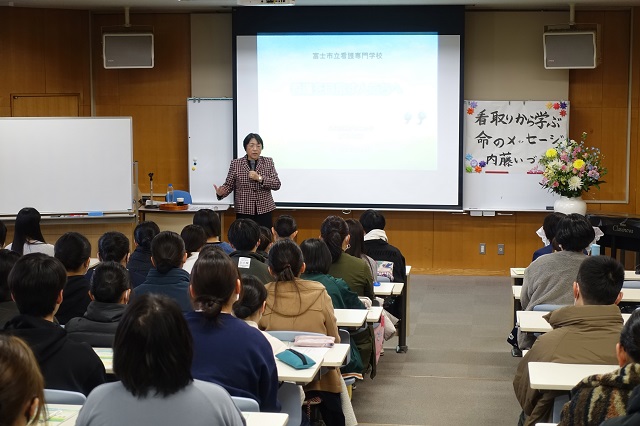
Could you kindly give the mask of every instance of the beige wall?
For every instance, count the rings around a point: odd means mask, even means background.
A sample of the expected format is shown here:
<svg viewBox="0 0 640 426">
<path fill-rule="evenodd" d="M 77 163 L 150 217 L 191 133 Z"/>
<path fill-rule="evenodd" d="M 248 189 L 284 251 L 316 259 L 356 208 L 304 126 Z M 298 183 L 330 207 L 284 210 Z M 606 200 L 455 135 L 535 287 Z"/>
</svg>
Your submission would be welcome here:
<svg viewBox="0 0 640 426">
<path fill-rule="evenodd" d="M 233 97 L 232 72 L 232 42 L 231 13 L 220 13 L 218 14 L 191 14 L 191 77 L 192 97 L 208 98 Z"/>
</svg>

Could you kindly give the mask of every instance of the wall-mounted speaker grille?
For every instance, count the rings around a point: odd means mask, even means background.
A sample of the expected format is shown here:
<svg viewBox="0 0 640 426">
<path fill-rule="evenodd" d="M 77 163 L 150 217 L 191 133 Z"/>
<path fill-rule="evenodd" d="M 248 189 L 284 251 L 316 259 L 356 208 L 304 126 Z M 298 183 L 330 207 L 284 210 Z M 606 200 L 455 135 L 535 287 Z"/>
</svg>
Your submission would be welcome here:
<svg viewBox="0 0 640 426">
<path fill-rule="evenodd" d="M 105 33 L 103 36 L 103 52 L 104 68 L 109 69 L 150 68 L 154 68 L 154 38 L 152 33 Z"/>
</svg>

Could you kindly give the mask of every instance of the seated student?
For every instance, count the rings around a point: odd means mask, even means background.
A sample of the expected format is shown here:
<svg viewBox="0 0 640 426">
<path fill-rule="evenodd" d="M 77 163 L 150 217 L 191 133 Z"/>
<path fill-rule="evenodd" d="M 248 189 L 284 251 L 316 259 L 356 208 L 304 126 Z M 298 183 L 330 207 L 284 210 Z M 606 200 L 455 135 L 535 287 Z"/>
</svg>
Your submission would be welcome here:
<svg viewBox="0 0 640 426">
<path fill-rule="evenodd" d="M 204 248 L 192 270 L 190 292 L 195 310 L 185 315 L 193 337 L 194 353 L 192 372 L 194 378 L 216 383 L 222 386 L 233 396 L 252 398 L 258 402 L 261 411 L 276 412 L 280 411 L 277 395 L 279 385 L 276 364 L 270 344 L 259 331 L 232 315 L 232 306 L 239 298 L 242 289 L 238 269 L 228 255 L 216 248 Z"/>
<path fill-rule="evenodd" d="M 148 293 L 163 294 L 173 299 L 179 304 L 183 312 L 191 312 L 192 308 L 188 290 L 189 286 L 189 273 L 182 268 L 186 258 L 186 253 L 184 243 L 182 239 L 177 233 L 170 231 L 162 231 L 153 240 L 151 244 L 152 261 L 154 268 L 150 270 L 144 283 L 134 289 L 132 298 Z"/>
<path fill-rule="evenodd" d="M 370 209 L 362 213 L 359 220 L 363 227 L 365 233 L 364 240 L 364 252 L 373 259 L 377 261 L 393 262 L 392 279 L 393 282 L 401 282 L 406 283 L 406 264 L 405 259 L 399 249 L 388 243 L 388 238 L 384 230 L 386 225 L 386 221 L 384 216 L 381 212 Z M 395 315 L 397 313 L 391 312 Z"/>
<path fill-rule="evenodd" d="M 359 296 L 365 296 L 372 300 L 375 299 L 373 288 L 373 278 L 369 266 L 361 259 L 356 258 L 343 252 L 349 245 L 350 238 L 349 233 L 349 229 L 345 221 L 341 218 L 337 216 L 329 216 L 323 222 L 321 226 L 321 238 L 325 243 L 329 249 L 332 259 L 332 264 L 329 270 L 328 274 L 334 277 L 343 279 L 351 289 Z"/>
<path fill-rule="evenodd" d="M 110 231 L 103 234 L 98 241 L 98 257 L 101 262 L 114 261 L 126 267 L 130 256 L 130 241 L 123 233 L 115 231 Z M 146 276 L 134 271 L 128 270 L 129 279 L 131 287 L 134 288 L 141 284 L 145 281 Z M 92 275 L 95 268 L 91 268 L 86 275 L 87 279 L 91 280 Z"/>
<path fill-rule="evenodd" d="M 142 275 L 146 278 L 149 270 L 153 268 L 151 260 L 151 243 L 155 236 L 160 233 L 160 229 L 156 223 L 151 221 L 143 221 L 136 226 L 134 230 L 134 243 L 136 247 L 134 251 L 130 256 L 126 266 L 128 270 Z"/>
<path fill-rule="evenodd" d="M 345 252 L 357 258 L 363 259 L 369 266 L 374 281 L 377 281 L 377 276 L 378 266 L 375 260 L 365 254 L 364 239 L 365 232 L 360 222 L 354 219 L 345 220 L 348 226 L 350 239 L 349 244 Z"/>
<path fill-rule="evenodd" d="M 5 244 L 6 239 L 7 231 L 6 225 L 1 221 L 0 222 L 0 248 L 3 248 Z"/>
<path fill-rule="evenodd" d="M 540 336 L 519 364 L 513 383 L 516 396 L 522 408 L 526 426 L 548 421 L 553 409 L 554 398 L 563 392 L 532 389 L 529 380 L 528 362 L 582 363 L 587 364 L 615 364 L 617 360 L 613 349 L 618 341 L 623 324 L 623 320 L 617 305 L 622 296 L 621 291 L 624 279 L 624 268 L 618 261 L 606 256 L 588 257 L 580 266 L 572 291 L 576 306 L 567 306 L 548 313 L 545 317 L 554 330 Z M 542 256 L 535 263 L 556 254 Z"/>
<path fill-rule="evenodd" d="M 90 283 L 86 276 L 90 261 L 91 245 L 87 238 L 76 232 L 67 232 L 60 237 L 56 242 L 55 247 L 55 257 L 60 260 L 65 267 L 67 272 L 67 282 L 64 287 L 63 300 L 56 314 L 56 318 L 59 323 L 63 325 L 67 323 L 71 318 L 82 316 L 86 311 L 91 300 L 89 296 Z"/>
<path fill-rule="evenodd" d="M 228 234 L 228 238 L 235 251 L 229 255 L 237 265 L 241 275 L 248 274 L 254 275 L 264 284 L 272 281 L 272 277 L 269 273 L 267 265 L 264 263 L 265 259 L 256 253 L 260 240 L 260 234 L 259 225 L 251 219 L 241 218 L 234 221 L 229 228 Z"/>
<path fill-rule="evenodd" d="M 169 298 L 159 295 L 145 295 L 134 300 L 122 319 L 115 335 L 113 363 L 114 372 L 120 381 L 102 385 L 93 390 L 80 411 L 76 426 L 165 425 L 198 426 L 207 425 L 240 426 L 245 424 L 240 412 L 227 392 L 218 385 L 193 379 L 191 372 L 193 353 L 193 341 L 185 320 L 178 305 Z"/>
<path fill-rule="evenodd" d="M 627 404 L 634 388 L 640 384 L 640 326 L 640 311 L 635 311 L 623 327 L 620 336 L 620 341 L 616 345 L 616 353 L 620 369 L 610 373 L 593 375 L 585 378 L 572 389 L 570 401 L 563 406 L 559 426 L 598 426 L 606 419 L 626 414 Z"/>
<path fill-rule="evenodd" d="M 20 313 L 5 325 L 4 332 L 24 339 L 34 352 L 44 378 L 46 388 L 76 391 L 87 395 L 94 387 L 105 382 L 105 368 L 99 357 L 88 344 L 75 342 L 69 339 L 65 329 L 54 323 L 54 316 L 63 298 L 63 288 L 67 280 L 65 268 L 59 260 L 41 253 L 34 253 L 23 256 L 17 262 L 9 275 L 9 286 Z"/>
<path fill-rule="evenodd" d="M 210 209 L 199 209 L 194 215 L 192 224 L 201 226 L 204 229 L 207 239 L 205 244 L 219 246 L 225 253 L 229 254 L 235 250 L 233 248 L 229 243 L 220 241 L 221 231 L 221 222 L 218 213 Z"/>
<path fill-rule="evenodd" d="M 70 339 L 87 343 L 94 347 L 112 347 L 116 329 L 121 319 L 129 301 L 130 289 L 129 274 L 125 267 L 119 263 L 110 261 L 100 263 L 96 268 L 91 279 L 90 294 L 91 301 L 82 317 L 73 318 L 67 322 L 65 328 Z"/>
<path fill-rule="evenodd" d="M 595 234 L 592 225 L 580 214 L 570 214 L 563 218 L 558 225 L 555 239 L 561 251 L 542 256 L 532 263 L 525 269 L 520 301 L 523 309 L 531 311 L 535 305 L 543 304 L 569 305 L 573 303 L 572 286 L 581 264 L 588 257 L 582 252 L 593 241 Z M 518 331 L 518 345 L 521 350 L 530 348 L 534 340 L 533 334 Z"/>
<path fill-rule="evenodd" d="M 8 283 L 8 277 L 11 270 L 20 257 L 18 253 L 5 249 L 0 249 L 0 329 L 4 327 L 5 323 L 15 316 L 19 314 L 18 308 L 12 299 Z"/>
<path fill-rule="evenodd" d="M 185 249 L 187 253 L 187 258 L 183 266 L 184 270 L 190 273 L 198 257 L 200 251 L 204 246 L 206 242 L 206 235 L 202 227 L 198 225 L 186 225 L 181 232 L 181 237 L 185 244 Z"/>
<path fill-rule="evenodd" d="M 292 216 L 288 215 L 280 215 L 276 220 L 272 228 L 272 233 L 275 241 L 286 238 L 294 240 L 298 233 L 296 220 Z"/>
<path fill-rule="evenodd" d="M 600 425 L 603 426 L 637 426 L 640 422 L 640 386 L 636 386 L 632 393 L 630 398 L 626 410 L 627 414 L 623 416 L 617 417 L 607 420 Z"/>
<path fill-rule="evenodd" d="M 39 252 L 44 253 L 50 256 L 54 256 L 54 246 L 46 243 L 41 231 L 40 224 L 41 215 L 35 208 L 29 207 L 25 207 L 19 211 L 16 217 L 14 228 L 14 233 L 13 242 L 5 248 L 19 253 L 20 255 Z"/>
<path fill-rule="evenodd" d="M 536 260 L 539 257 L 546 254 L 550 254 L 554 251 L 552 243 L 555 237 L 557 226 L 563 217 L 567 216 L 563 213 L 555 212 L 546 216 L 543 222 L 542 228 L 544 233 L 545 246 L 539 249 L 534 252 L 532 258 L 532 262 Z"/>
<path fill-rule="evenodd" d="M 268 259 L 268 253 L 272 245 L 272 241 L 273 235 L 271 228 L 264 226 L 260 226 L 260 242 L 257 249 L 256 253 L 264 257 L 264 259 Z"/>
<path fill-rule="evenodd" d="M 265 311 L 259 322 L 260 328 L 267 331 L 280 330 L 302 331 L 319 333 L 334 337 L 336 344 L 340 342 L 332 301 L 324 286 L 317 282 L 300 279 L 300 275 L 305 269 L 301 250 L 292 240 L 282 239 L 274 243 L 269 254 L 269 268 L 276 281 L 265 285 L 268 292 Z M 345 425 L 345 420 L 340 396 L 341 390 L 341 377 L 338 368 L 328 368 L 325 374 L 321 375 L 319 380 L 310 383 L 304 387 L 307 398 L 321 397 L 319 407 L 324 423 L 330 425 Z"/>
<path fill-rule="evenodd" d="M 44 381 L 33 353 L 27 344 L 16 336 L 0 335 L 0 424 L 8 426 L 23 426 L 40 423 L 44 418 L 45 409 L 44 404 Z"/>
</svg>

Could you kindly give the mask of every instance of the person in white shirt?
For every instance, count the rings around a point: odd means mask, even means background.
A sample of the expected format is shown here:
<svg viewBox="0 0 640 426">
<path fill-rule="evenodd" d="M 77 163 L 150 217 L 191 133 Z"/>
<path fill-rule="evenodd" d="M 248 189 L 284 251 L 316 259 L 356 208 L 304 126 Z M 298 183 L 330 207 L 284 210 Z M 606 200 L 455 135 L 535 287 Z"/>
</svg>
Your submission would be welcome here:
<svg viewBox="0 0 640 426">
<path fill-rule="evenodd" d="M 32 253 L 43 253 L 53 257 L 54 255 L 54 245 L 46 243 L 41 231 L 40 226 L 41 215 L 35 208 L 29 207 L 25 207 L 19 211 L 16 217 L 13 242 L 5 248 L 16 252 L 21 255 Z"/>
</svg>

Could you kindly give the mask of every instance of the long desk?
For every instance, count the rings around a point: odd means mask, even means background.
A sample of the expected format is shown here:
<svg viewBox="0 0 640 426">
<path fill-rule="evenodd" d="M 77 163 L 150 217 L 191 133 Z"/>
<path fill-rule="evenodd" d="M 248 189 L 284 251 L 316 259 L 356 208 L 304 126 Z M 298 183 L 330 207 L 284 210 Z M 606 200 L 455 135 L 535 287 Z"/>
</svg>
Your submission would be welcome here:
<svg viewBox="0 0 640 426">
<path fill-rule="evenodd" d="M 382 314 L 383 308 L 382 306 L 373 306 L 368 309 L 335 309 L 334 312 L 336 318 L 337 326 L 347 328 L 360 328 L 365 322 L 372 323 L 380 322 L 380 318 Z"/>
<path fill-rule="evenodd" d="M 533 389 L 548 390 L 558 390 L 569 391 L 584 378 L 594 374 L 604 374 L 609 373 L 619 368 L 619 365 L 570 364 L 547 362 L 528 362 L 530 387 Z"/>
<path fill-rule="evenodd" d="M 404 283 L 398 282 L 381 282 L 377 284 L 379 285 L 374 285 L 374 294 L 377 296 L 382 296 L 401 295 L 404 287 Z"/>
<path fill-rule="evenodd" d="M 53 404 L 46 404 L 47 418 L 47 424 L 50 426 L 75 426 L 81 405 Z M 250 412 L 242 412 L 242 416 L 245 418 L 247 426 L 286 426 L 288 422 L 288 414 L 284 413 Z"/>
<path fill-rule="evenodd" d="M 517 321 L 521 331 L 526 332 L 544 333 L 552 330 L 551 326 L 544 317 L 548 312 L 540 311 L 517 311 Z M 623 321 L 626 323 L 631 315 L 632 314 L 622 314 Z"/>
</svg>

